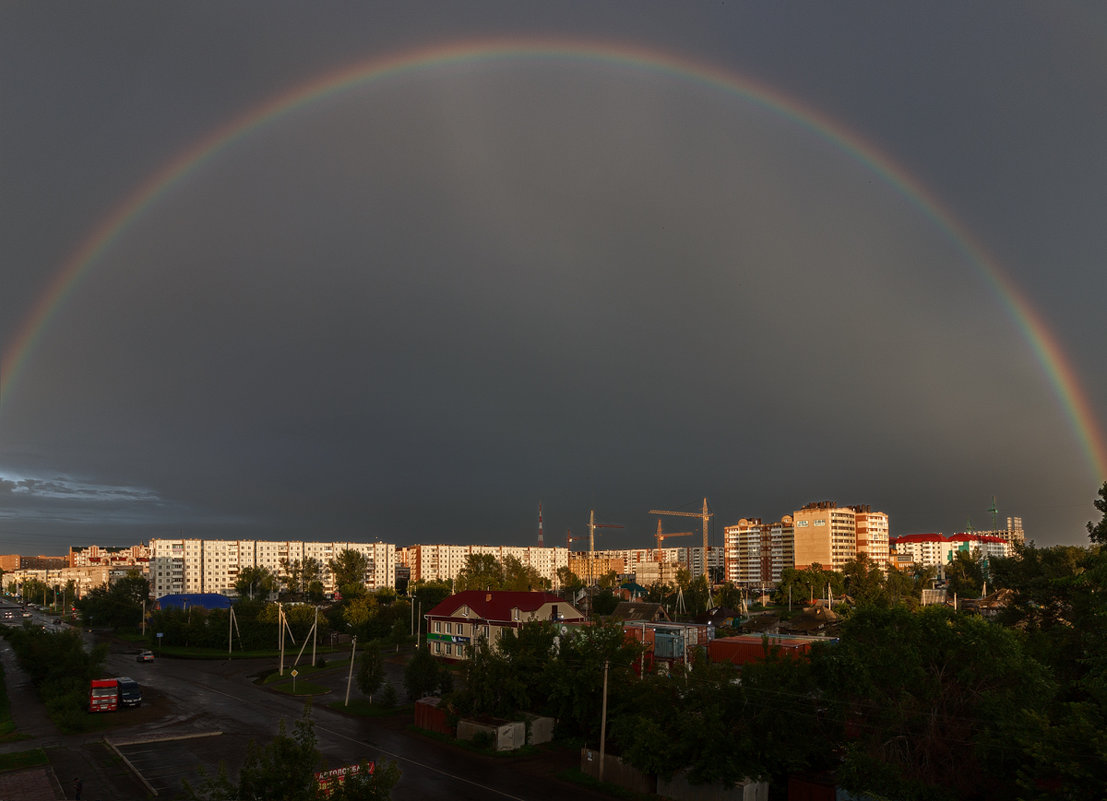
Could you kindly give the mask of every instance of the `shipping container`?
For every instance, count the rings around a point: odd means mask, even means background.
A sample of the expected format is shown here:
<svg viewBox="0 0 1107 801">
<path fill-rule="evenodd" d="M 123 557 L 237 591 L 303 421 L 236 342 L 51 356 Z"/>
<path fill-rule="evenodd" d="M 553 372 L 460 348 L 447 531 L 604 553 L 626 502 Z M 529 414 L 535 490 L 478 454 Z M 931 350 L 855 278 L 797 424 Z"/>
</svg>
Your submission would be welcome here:
<svg viewBox="0 0 1107 801">
<path fill-rule="evenodd" d="M 760 662 L 765 660 L 767 652 L 777 653 L 783 656 L 797 657 L 807 654 L 814 640 L 797 638 L 753 635 L 721 638 L 714 639 L 708 643 L 709 660 L 714 663 L 723 662 L 731 662 L 738 665 Z"/>
</svg>

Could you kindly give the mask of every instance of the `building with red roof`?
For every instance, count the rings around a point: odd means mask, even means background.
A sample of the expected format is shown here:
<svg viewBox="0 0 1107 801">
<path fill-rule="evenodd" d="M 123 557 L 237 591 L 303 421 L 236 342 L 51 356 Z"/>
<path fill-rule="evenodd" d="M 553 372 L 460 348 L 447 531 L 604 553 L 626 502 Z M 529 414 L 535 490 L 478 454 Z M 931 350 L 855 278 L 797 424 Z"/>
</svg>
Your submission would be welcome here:
<svg viewBox="0 0 1107 801">
<path fill-rule="evenodd" d="M 951 562 L 959 550 L 970 554 L 977 552 L 984 557 L 1011 556 L 1012 544 L 1001 536 L 969 532 L 954 534 L 947 537 L 939 533 L 927 533 L 906 535 L 890 539 L 891 547 L 897 558 L 897 563 L 901 565 L 917 564 L 924 567 L 943 566 Z"/>
<path fill-rule="evenodd" d="M 494 645 L 505 630 L 517 629 L 529 621 L 552 621 L 570 623 L 579 623 L 585 621 L 584 614 L 555 594 L 542 592 L 467 590 L 456 594 L 442 601 L 425 615 L 427 622 L 427 644 L 434 656 L 454 660 L 468 659 L 468 649 L 482 638 Z"/>
</svg>

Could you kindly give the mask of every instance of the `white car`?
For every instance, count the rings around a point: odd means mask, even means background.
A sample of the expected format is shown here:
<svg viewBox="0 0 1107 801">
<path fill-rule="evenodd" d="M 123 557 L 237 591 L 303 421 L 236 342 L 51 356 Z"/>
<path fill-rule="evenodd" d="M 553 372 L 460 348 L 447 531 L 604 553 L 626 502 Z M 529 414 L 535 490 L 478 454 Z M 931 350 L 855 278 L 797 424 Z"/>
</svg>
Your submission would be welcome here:
<svg viewBox="0 0 1107 801">
<path fill-rule="evenodd" d="M 147 650 L 143 650 L 137 655 L 136 660 L 138 662 L 154 662 L 154 655 L 152 651 Z"/>
</svg>

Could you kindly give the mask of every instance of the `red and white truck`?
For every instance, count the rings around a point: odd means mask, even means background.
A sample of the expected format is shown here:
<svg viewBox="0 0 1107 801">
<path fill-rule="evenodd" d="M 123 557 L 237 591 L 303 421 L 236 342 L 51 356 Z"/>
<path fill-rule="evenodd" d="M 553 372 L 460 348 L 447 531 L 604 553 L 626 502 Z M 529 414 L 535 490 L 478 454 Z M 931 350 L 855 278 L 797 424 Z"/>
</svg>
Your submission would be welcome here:
<svg viewBox="0 0 1107 801">
<path fill-rule="evenodd" d="M 101 712 L 116 711 L 121 706 L 131 707 L 140 705 L 142 701 L 142 695 L 140 685 L 133 679 L 126 676 L 116 678 L 95 679 L 90 681 L 89 712 Z"/>
</svg>

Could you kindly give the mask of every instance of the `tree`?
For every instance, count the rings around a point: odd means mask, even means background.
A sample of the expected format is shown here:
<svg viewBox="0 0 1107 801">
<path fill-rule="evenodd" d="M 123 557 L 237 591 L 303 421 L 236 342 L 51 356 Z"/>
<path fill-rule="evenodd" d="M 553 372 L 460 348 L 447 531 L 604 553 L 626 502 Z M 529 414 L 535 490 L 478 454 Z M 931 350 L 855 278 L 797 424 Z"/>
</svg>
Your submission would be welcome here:
<svg viewBox="0 0 1107 801">
<path fill-rule="evenodd" d="M 280 561 L 279 579 L 283 589 L 281 595 L 282 599 L 290 597 L 297 597 L 302 594 L 302 572 L 300 560 L 291 560 L 283 557 Z"/>
<path fill-rule="evenodd" d="M 1064 787 L 1066 800 L 1101 796 L 1102 776 L 1107 775 L 1107 632 L 1103 629 L 1107 614 L 1107 601 L 1102 590 L 1107 584 L 1107 548 L 1062 546 L 1040 549 L 1030 545 L 1020 545 L 1012 558 L 991 560 L 992 582 L 1011 593 L 997 620 L 1022 632 L 1027 652 L 1050 668 L 1060 685 L 1054 704 L 1040 722 L 1048 728 L 1026 747 L 1027 758 L 1019 777 L 1024 787 L 1035 789 L 1042 781 Z"/>
<path fill-rule="evenodd" d="M 1105 481 L 1098 491 L 1099 499 L 1093 501 L 1095 508 L 1104 516 L 1096 525 L 1089 521 L 1087 524 L 1087 529 L 1089 533 L 1089 537 L 1092 543 L 1104 545 L 1107 544 L 1107 481 Z"/>
<path fill-rule="evenodd" d="M 558 719 L 559 731 L 563 728 L 567 736 L 584 736 L 596 741 L 599 733 L 605 661 L 608 666 L 609 688 L 624 687 L 637 680 L 633 665 L 642 652 L 641 646 L 625 637 L 622 624 L 604 623 L 586 627 L 571 627 L 566 634 L 559 636 L 558 658 L 549 661 L 543 675 L 546 713 Z"/>
<path fill-rule="evenodd" d="M 387 801 L 400 776 L 399 767 L 393 762 L 378 763 L 371 772 L 368 764 L 362 764 L 356 773 L 346 775 L 343 782 L 324 791 L 315 775 L 323 765 L 309 712 L 305 709 L 304 715 L 295 725 L 291 735 L 282 719 L 278 735 L 262 748 L 251 741 L 246 758 L 240 769 L 237 785 L 229 780 L 225 765 L 221 765 L 215 778 L 202 773 L 196 786 L 184 780 L 185 796 L 192 801 L 340 801 Z"/>
<path fill-rule="evenodd" d="M 278 588 L 278 579 L 266 566 L 248 566 L 241 569 L 234 584 L 235 592 L 242 598 L 246 598 L 250 600 L 265 599 Z"/>
<path fill-rule="evenodd" d="M 530 565 L 525 565 L 516 557 L 509 555 L 504 559 L 503 568 L 503 580 L 502 589 L 518 591 L 542 591 L 550 588 L 550 581 L 540 575 L 537 569 Z"/>
<path fill-rule="evenodd" d="M 959 598 L 978 597 L 983 590 L 984 578 L 983 568 L 979 558 L 979 551 L 975 550 L 971 553 L 959 550 L 950 563 L 945 568 L 945 574 L 948 582 L 947 591 L 956 594 Z"/>
<path fill-rule="evenodd" d="M 448 692 L 452 687 L 452 677 L 448 669 L 439 663 L 431 653 L 429 647 L 421 647 L 416 650 L 414 655 L 405 667 L 404 674 L 404 685 L 409 699 L 413 701 L 427 695 Z"/>
<path fill-rule="evenodd" d="M 1013 779 L 1025 763 L 1025 745 L 1042 737 L 1042 717 L 1055 690 L 1047 669 L 1028 656 L 1017 633 L 973 615 L 960 614 L 944 606 L 930 606 L 913 613 L 902 607 L 859 609 L 843 623 L 838 644 L 812 650 L 812 662 L 820 692 L 820 703 L 839 734 L 833 738 L 846 741 L 838 779 L 844 788 L 899 799 L 1016 798 Z"/>
<path fill-rule="evenodd" d="M 562 566 L 557 569 L 556 574 L 559 586 L 563 589 L 572 590 L 578 590 L 584 586 L 584 582 L 566 566 Z"/>
<path fill-rule="evenodd" d="M 498 590 L 503 588 L 504 582 L 504 569 L 493 554 L 472 553 L 467 555 L 465 563 L 454 582 L 455 593 L 467 590 Z"/>
<path fill-rule="evenodd" d="M 613 570 L 609 570 L 597 578 L 597 586 L 602 589 L 613 590 L 619 586 L 619 575 Z"/>
<path fill-rule="evenodd" d="M 365 554 L 351 549 L 344 549 L 333 559 L 328 561 L 328 568 L 334 576 L 335 585 L 344 598 L 363 596 L 366 592 L 365 582 L 369 569 L 369 561 Z"/>
<path fill-rule="evenodd" d="M 148 600 L 150 588 L 149 581 L 136 570 L 132 570 L 125 576 L 107 585 L 92 589 L 75 603 L 85 623 L 115 628 L 128 627 L 139 627 L 141 620 L 143 603 Z"/>
<path fill-rule="evenodd" d="M 863 554 L 847 561 L 842 570 L 844 589 L 858 604 L 867 605 L 875 604 L 880 605 L 888 605 L 889 599 L 886 587 L 885 577 L 881 570 L 873 564 L 867 555 Z"/>
<path fill-rule="evenodd" d="M 779 604 L 787 604 L 790 596 L 793 603 L 805 603 L 817 598 L 825 598 L 828 587 L 834 595 L 841 595 L 844 587 L 844 581 L 841 573 L 825 569 L 820 563 L 814 563 L 803 569 L 785 568 L 782 572 L 781 582 L 773 599 Z"/>
<path fill-rule="evenodd" d="M 380 688 L 384 681 L 385 677 L 383 656 L 378 648 L 370 644 L 362 654 L 357 667 L 357 684 L 362 693 L 369 696 L 371 703 L 373 694 Z"/>
</svg>

